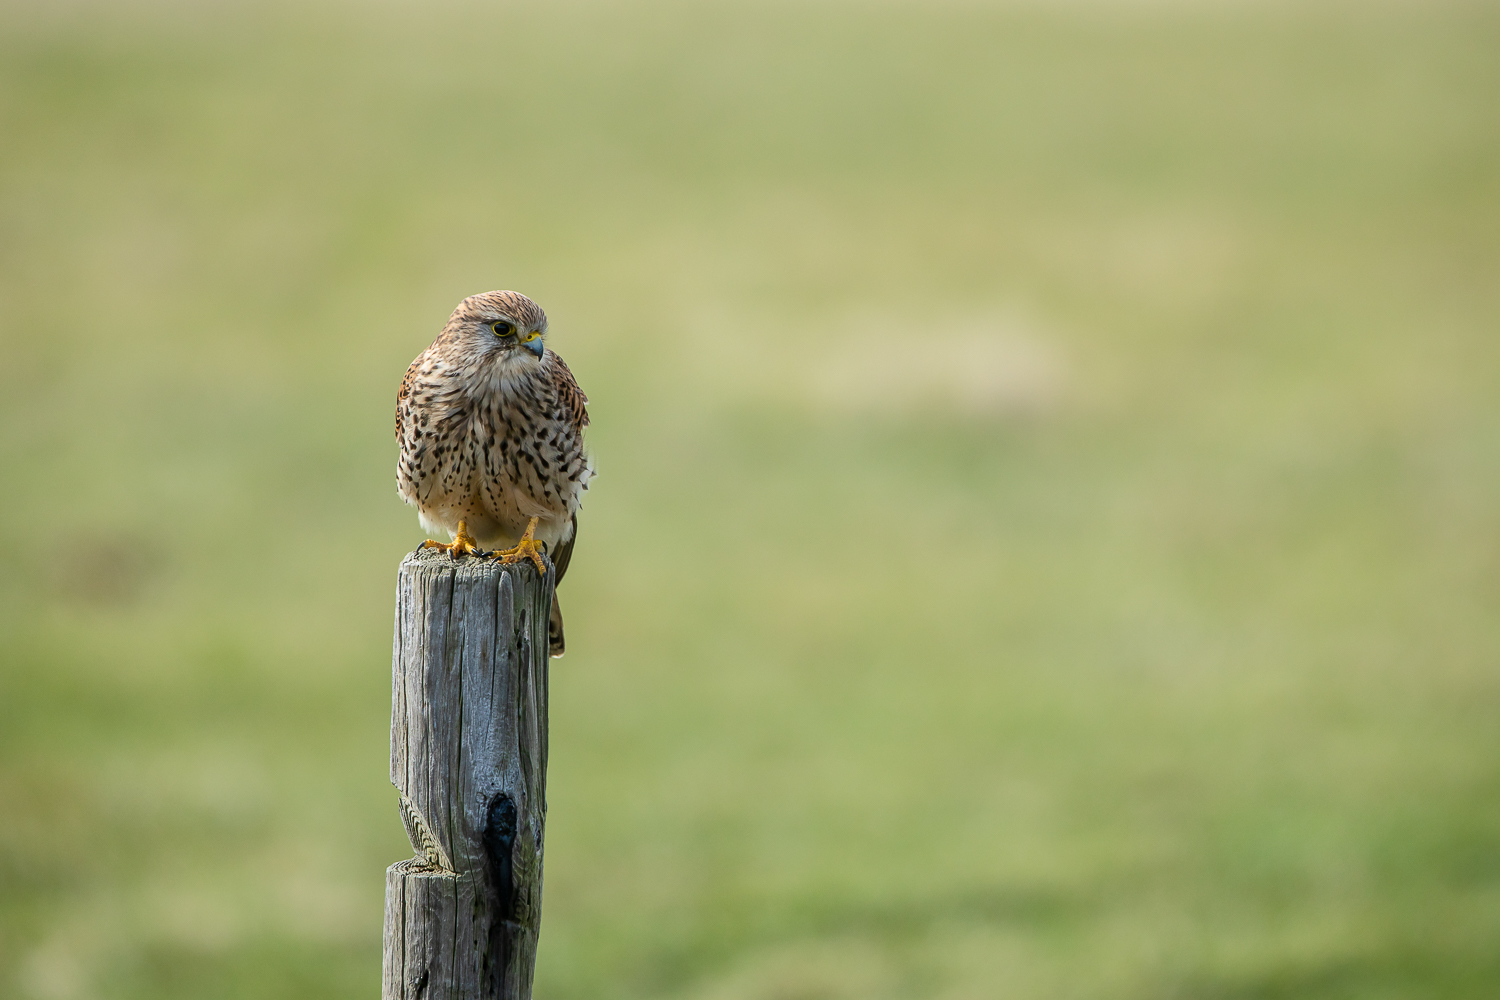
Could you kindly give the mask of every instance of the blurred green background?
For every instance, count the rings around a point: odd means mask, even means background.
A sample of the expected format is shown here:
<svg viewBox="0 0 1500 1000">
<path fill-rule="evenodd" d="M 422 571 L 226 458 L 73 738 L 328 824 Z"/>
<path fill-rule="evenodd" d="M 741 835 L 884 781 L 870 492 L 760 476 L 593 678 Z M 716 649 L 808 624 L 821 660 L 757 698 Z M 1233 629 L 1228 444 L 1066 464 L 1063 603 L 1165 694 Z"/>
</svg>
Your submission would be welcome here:
<svg viewBox="0 0 1500 1000">
<path fill-rule="evenodd" d="M 525 290 L 549 310 L 552 342 L 589 392 L 599 467 L 564 593 L 571 651 L 554 669 L 546 897 L 536 991 L 544 998 L 1494 998 L 1500 981 L 1500 8 L 1480 3 L 1077 2 L 1058 4 L 779 3 L 450 5 L 7 4 L 0 19 L 0 996 L 27 998 L 373 997 L 378 990 L 383 868 L 410 855 L 386 774 L 394 569 L 424 535 L 395 492 L 392 414 L 397 381 L 464 295 L 496 287 Z"/>
</svg>

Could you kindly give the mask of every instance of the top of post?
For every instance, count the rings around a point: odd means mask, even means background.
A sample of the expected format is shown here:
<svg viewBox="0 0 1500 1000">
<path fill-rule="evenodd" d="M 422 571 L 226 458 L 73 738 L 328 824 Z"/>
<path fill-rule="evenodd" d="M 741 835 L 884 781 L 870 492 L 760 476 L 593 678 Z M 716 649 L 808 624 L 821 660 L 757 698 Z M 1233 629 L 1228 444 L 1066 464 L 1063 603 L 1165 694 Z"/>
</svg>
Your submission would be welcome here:
<svg viewBox="0 0 1500 1000">
<path fill-rule="evenodd" d="M 495 557 L 462 556 L 455 558 L 439 548 L 420 547 L 405 556 L 400 565 L 400 572 L 418 571 L 424 573 L 439 573 L 451 571 L 457 576 L 470 578 L 487 576 L 503 573 L 519 574 L 513 576 L 513 582 L 516 586 L 525 587 L 541 582 L 535 566 L 527 559 L 506 563 Z M 553 575 L 551 560 L 547 559 L 549 568 L 548 577 Z"/>
</svg>

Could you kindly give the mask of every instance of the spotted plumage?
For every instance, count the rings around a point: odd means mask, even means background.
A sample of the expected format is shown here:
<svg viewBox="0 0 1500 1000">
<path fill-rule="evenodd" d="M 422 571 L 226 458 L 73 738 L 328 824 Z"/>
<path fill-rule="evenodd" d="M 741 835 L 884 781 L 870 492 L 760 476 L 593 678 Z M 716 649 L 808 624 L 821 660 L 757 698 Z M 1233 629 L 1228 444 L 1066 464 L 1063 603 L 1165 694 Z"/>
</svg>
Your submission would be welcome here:
<svg viewBox="0 0 1500 1000">
<path fill-rule="evenodd" d="M 432 344 L 413 361 L 401 383 L 396 406 L 397 482 L 401 498 L 417 507 L 420 523 L 430 532 L 446 532 L 456 539 L 450 549 L 455 555 L 483 548 L 510 549 L 507 558 L 520 558 L 532 533 L 552 557 L 559 583 L 571 558 L 581 497 L 594 473 L 582 436 L 589 421 L 585 397 L 564 360 L 543 345 L 548 319 L 536 302 L 514 291 L 491 291 L 464 299 Z M 552 656 L 562 655 L 564 646 L 561 613 L 554 593 L 550 635 Z"/>
</svg>

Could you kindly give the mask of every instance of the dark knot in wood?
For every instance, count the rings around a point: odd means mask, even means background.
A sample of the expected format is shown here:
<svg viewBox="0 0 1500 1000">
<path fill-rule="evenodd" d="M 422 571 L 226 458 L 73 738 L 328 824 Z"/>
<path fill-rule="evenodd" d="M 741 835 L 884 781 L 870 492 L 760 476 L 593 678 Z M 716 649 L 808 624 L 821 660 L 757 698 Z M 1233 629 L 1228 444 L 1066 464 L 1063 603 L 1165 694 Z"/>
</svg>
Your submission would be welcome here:
<svg viewBox="0 0 1500 1000">
<path fill-rule="evenodd" d="M 514 800 L 507 794 L 499 793 L 490 800 L 482 839 L 486 858 L 486 881 L 488 888 L 488 947 L 483 963 L 487 994 L 500 995 L 500 986 L 514 954 L 520 929 L 515 919 L 516 901 L 513 852 L 517 829 L 517 813 Z"/>
</svg>

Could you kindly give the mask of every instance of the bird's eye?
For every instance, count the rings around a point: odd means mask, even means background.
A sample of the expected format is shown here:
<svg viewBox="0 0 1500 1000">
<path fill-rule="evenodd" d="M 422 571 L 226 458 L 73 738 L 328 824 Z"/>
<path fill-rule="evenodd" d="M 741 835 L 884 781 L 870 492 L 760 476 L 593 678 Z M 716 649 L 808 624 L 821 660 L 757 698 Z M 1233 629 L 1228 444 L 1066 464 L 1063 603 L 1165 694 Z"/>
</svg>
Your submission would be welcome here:
<svg viewBox="0 0 1500 1000">
<path fill-rule="evenodd" d="M 505 321 L 501 321 L 494 324 L 492 328 L 497 336 L 504 337 L 510 336 L 515 333 L 515 329 L 513 325 Z"/>
</svg>

